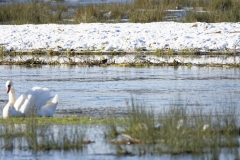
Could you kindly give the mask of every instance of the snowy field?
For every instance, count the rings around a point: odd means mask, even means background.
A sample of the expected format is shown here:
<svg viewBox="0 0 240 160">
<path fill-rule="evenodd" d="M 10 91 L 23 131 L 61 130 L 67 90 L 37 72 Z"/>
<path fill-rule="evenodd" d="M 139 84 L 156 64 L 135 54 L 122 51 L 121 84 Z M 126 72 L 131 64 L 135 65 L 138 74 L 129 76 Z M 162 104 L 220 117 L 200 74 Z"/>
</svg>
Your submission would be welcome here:
<svg viewBox="0 0 240 160">
<path fill-rule="evenodd" d="M 30 51 L 42 49 L 59 51 L 63 50 L 88 51 L 116 51 L 133 52 L 142 50 L 153 51 L 160 49 L 169 48 L 178 51 L 189 49 L 202 52 L 209 51 L 218 51 L 225 52 L 237 50 L 240 51 L 240 23 L 188 23 L 166 22 L 159 22 L 155 23 L 87 23 L 75 25 L 61 25 L 53 24 L 33 25 L 29 24 L 23 25 L 0 25 L 0 45 L 3 46 L 6 51 Z"/>
<path fill-rule="evenodd" d="M 188 23 L 166 22 L 159 22 L 157 23 L 87 23 L 75 25 L 59 25 L 55 24 L 33 25 L 29 24 L 23 25 L 0 25 L 0 44 L 5 51 L 32 51 L 37 50 L 50 51 L 74 51 L 79 52 L 83 51 L 109 52 L 113 51 L 131 53 L 133 52 L 146 51 L 154 52 L 160 49 L 171 49 L 175 51 L 179 51 L 188 50 L 196 52 L 219 52 L 226 53 L 240 51 L 240 23 Z M 85 57 L 81 56 L 70 59 L 67 57 L 62 57 L 56 56 L 49 59 L 46 57 L 39 57 L 43 60 L 47 62 L 55 60 L 61 63 L 68 63 L 69 61 L 82 62 L 107 59 L 107 63 L 140 63 L 144 62 L 157 63 L 170 63 L 177 61 L 182 63 L 203 64 L 239 64 L 240 62 L 239 56 L 235 57 L 221 56 L 208 56 L 188 57 L 188 58 L 179 56 L 171 57 L 164 57 L 148 56 L 138 57 L 131 55 L 119 56 L 89 56 Z M 24 61 L 30 58 L 28 56 L 14 57 L 6 57 L 5 60 Z"/>
</svg>

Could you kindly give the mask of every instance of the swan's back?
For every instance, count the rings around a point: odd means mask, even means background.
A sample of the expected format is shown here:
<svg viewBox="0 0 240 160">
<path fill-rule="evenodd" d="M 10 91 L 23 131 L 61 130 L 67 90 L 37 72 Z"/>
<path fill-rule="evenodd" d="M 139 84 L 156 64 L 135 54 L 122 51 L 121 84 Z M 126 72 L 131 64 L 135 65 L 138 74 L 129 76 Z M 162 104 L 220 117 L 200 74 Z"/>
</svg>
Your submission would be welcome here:
<svg viewBox="0 0 240 160">
<path fill-rule="evenodd" d="M 14 106 L 18 112 L 19 110 L 22 113 L 28 114 L 28 113 L 32 107 L 33 108 L 36 110 L 39 110 L 42 106 L 46 105 L 47 101 L 51 99 L 50 94 L 50 92 L 48 88 L 34 87 L 33 88 L 29 90 L 20 96 L 16 101 L 14 105 Z"/>
<path fill-rule="evenodd" d="M 50 90 L 48 88 L 34 87 L 32 89 L 28 91 L 29 93 L 27 94 L 31 94 L 34 98 L 35 104 L 34 102 L 35 109 L 39 109 L 43 106 L 46 105 L 47 101 L 49 101 L 51 98 L 50 94 Z"/>
<path fill-rule="evenodd" d="M 37 116 L 52 117 L 54 115 L 56 108 L 58 104 L 58 95 L 56 94 L 53 99 L 48 101 L 45 106 L 42 106 L 40 110 L 38 110 L 37 114 L 39 115 Z"/>
</svg>

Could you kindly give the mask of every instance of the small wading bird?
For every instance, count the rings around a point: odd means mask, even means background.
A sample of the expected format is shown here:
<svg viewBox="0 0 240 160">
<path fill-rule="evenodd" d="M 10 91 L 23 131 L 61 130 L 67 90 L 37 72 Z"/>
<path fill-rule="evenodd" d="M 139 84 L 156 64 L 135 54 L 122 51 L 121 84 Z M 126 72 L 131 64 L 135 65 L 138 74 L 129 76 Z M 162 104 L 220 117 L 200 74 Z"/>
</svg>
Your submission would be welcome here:
<svg viewBox="0 0 240 160">
<path fill-rule="evenodd" d="M 16 98 L 14 86 L 12 81 L 8 80 L 6 83 L 7 92 L 9 95 L 9 100 L 3 110 L 3 118 L 12 117 L 20 117 L 27 116 L 33 112 L 35 114 L 33 115 L 48 117 L 52 117 L 55 112 L 58 102 L 58 97 L 57 93 L 53 98 L 50 95 L 50 91 L 48 88 L 34 87 L 23 94 L 17 99 Z"/>
</svg>

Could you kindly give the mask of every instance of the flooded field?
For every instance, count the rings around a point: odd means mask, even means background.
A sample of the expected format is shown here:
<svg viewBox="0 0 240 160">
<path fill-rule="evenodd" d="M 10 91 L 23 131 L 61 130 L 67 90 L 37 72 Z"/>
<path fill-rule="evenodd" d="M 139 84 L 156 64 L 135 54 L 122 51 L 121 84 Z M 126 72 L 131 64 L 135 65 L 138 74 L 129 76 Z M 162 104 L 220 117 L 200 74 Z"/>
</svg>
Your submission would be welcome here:
<svg viewBox="0 0 240 160">
<path fill-rule="evenodd" d="M 1 90 L 0 95 L 0 115 L 2 115 L 2 110 L 9 99 L 5 91 L 5 82 L 9 79 L 13 80 L 15 87 L 17 97 L 33 86 L 49 87 L 52 91 L 52 95 L 59 93 L 59 104 L 56 112 L 55 117 L 66 117 L 70 116 L 99 118 L 114 115 L 117 117 L 125 117 L 127 112 L 126 109 L 126 103 L 131 103 L 132 99 L 137 103 L 145 107 L 146 109 L 153 108 L 156 114 L 165 111 L 172 106 L 181 106 L 186 107 L 188 111 L 201 110 L 206 114 L 212 111 L 216 111 L 223 112 L 224 108 L 239 106 L 240 72 L 239 68 L 205 67 L 187 67 L 183 66 L 175 67 L 145 67 L 141 68 L 125 67 L 96 67 L 62 66 L 44 66 L 37 68 L 29 68 L 21 66 L 16 66 L 0 65 L 1 74 L 0 81 Z M 191 154 L 179 155 L 173 155 L 165 154 L 161 155 L 131 156 L 116 156 L 117 145 L 109 144 L 105 137 L 104 126 L 100 125 L 88 125 L 87 127 L 83 127 L 89 139 L 94 139 L 95 143 L 89 144 L 81 152 L 75 151 L 56 151 L 40 152 L 33 154 L 27 150 L 16 150 L 12 151 L 1 150 L 1 158 L 8 159 L 53 159 L 60 159 L 64 158 L 71 159 L 77 159 L 81 158 L 86 159 L 160 159 L 199 159 L 208 157 L 208 155 L 195 156 Z M 224 154 L 224 147 L 222 152 L 219 156 L 220 159 L 233 158 L 235 153 L 230 153 Z M 138 146 L 123 146 L 134 151 Z M 237 148 L 235 151 L 239 152 Z"/>
<path fill-rule="evenodd" d="M 33 86 L 47 87 L 52 90 L 52 95 L 58 92 L 60 101 L 56 112 L 63 114 L 60 116 L 65 116 L 64 112 L 68 113 L 72 116 L 76 114 L 77 116 L 92 115 L 88 112 L 94 112 L 93 116 L 103 116 L 110 112 L 115 112 L 124 115 L 124 109 L 126 106 L 126 102 L 130 102 L 132 98 L 137 103 L 149 107 L 153 107 L 156 111 L 160 111 L 164 108 L 171 106 L 186 106 L 190 108 L 200 108 L 206 111 L 212 110 L 216 107 L 229 106 L 239 106 L 240 83 L 239 85 L 240 73 L 239 68 L 230 68 L 230 69 L 219 67 L 187 67 L 183 66 L 177 67 L 147 67 L 143 68 L 125 67 L 98 67 L 58 66 L 43 66 L 39 68 L 28 68 L 20 66 L 3 66 L 0 66 L 1 73 L 0 84 L 2 91 L 0 94 L 0 102 L 1 110 L 7 102 L 8 97 L 5 91 L 5 82 L 9 79 L 13 80 L 17 96 L 19 96 Z"/>
</svg>

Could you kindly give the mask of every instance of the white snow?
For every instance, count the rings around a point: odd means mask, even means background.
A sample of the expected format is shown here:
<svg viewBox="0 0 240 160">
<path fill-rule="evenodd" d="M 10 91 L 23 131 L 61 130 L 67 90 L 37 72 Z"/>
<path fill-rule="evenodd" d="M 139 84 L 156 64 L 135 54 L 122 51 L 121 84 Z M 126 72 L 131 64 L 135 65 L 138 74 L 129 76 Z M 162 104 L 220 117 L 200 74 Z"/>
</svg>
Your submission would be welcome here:
<svg viewBox="0 0 240 160">
<path fill-rule="evenodd" d="M 156 22 L 152 23 L 85 23 L 73 25 L 64 25 L 52 24 L 34 25 L 30 24 L 22 25 L 0 25 L 0 45 L 3 46 L 6 51 L 12 50 L 17 51 L 30 51 L 42 49 L 47 50 L 69 50 L 73 49 L 77 51 L 117 51 L 134 52 L 143 49 L 154 52 L 158 49 L 170 48 L 179 51 L 188 49 L 205 52 L 206 51 L 217 51 L 224 52 L 240 50 L 240 23 L 188 23 L 166 22 Z"/>
</svg>

